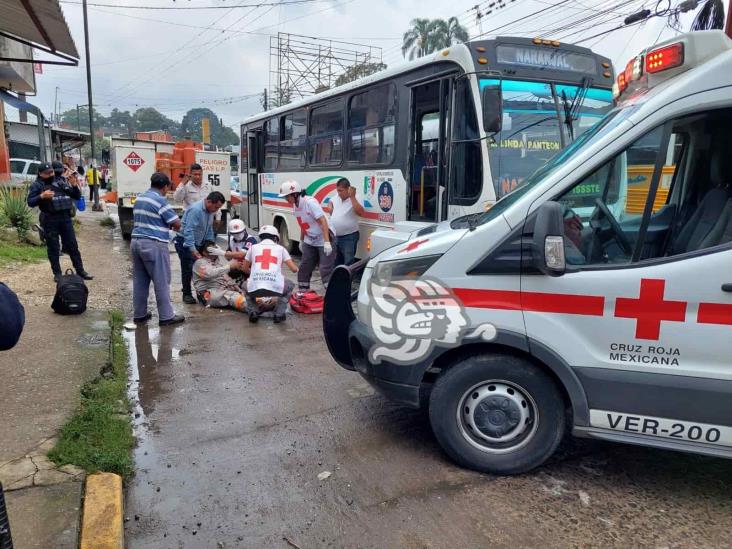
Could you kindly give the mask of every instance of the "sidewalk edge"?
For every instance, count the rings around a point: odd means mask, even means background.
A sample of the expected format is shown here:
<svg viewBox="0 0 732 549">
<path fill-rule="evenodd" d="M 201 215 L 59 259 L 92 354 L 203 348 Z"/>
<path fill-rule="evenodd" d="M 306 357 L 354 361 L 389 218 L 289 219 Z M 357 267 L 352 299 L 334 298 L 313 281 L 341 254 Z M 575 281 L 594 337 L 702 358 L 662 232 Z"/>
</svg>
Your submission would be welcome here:
<svg viewBox="0 0 732 549">
<path fill-rule="evenodd" d="M 122 484 L 122 479 L 119 475 L 111 473 L 96 473 L 87 477 L 85 489 L 79 549 L 124 549 L 123 495 Z"/>
</svg>

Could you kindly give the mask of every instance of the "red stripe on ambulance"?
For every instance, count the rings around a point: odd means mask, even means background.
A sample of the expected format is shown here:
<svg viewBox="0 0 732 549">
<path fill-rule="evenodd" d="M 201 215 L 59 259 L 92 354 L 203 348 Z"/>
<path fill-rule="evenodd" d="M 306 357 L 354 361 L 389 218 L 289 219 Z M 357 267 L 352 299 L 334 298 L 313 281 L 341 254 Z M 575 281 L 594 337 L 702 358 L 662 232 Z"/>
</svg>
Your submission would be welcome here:
<svg viewBox="0 0 732 549">
<path fill-rule="evenodd" d="M 728 304 L 712 303 L 700 303 L 697 316 L 697 323 L 708 324 L 732 325 L 732 305 Z"/>
<path fill-rule="evenodd" d="M 583 315 L 590 316 L 603 316 L 605 300 L 604 296 L 511 291 L 460 288 L 454 290 L 455 295 L 462 301 L 464 306 L 468 307 L 507 310 L 521 310 L 529 312 L 540 312 Z"/>
</svg>

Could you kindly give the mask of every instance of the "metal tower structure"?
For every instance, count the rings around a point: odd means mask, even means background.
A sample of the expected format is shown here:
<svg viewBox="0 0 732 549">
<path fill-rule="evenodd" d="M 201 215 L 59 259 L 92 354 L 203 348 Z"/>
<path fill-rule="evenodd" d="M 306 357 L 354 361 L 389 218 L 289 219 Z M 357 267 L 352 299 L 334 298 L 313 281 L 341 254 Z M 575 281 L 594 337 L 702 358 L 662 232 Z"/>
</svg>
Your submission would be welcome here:
<svg viewBox="0 0 732 549">
<path fill-rule="evenodd" d="M 317 93 L 334 86 L 336 79 L 352 66 L 369 63 L 382 63 L 382 48 L 373 46 L 279 32 L 278 35 L 270 37 L 270 49 L 269 108 Z"/>
</svg>

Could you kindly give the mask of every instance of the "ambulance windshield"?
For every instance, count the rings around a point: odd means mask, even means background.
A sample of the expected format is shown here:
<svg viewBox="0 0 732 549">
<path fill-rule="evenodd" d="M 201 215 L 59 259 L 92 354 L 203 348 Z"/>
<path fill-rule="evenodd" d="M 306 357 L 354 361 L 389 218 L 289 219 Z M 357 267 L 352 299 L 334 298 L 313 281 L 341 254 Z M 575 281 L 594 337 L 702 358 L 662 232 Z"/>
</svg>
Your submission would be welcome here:
<svg viewBox="0 0 732 549">
<path fill-rule="evenodd" d="M 601 121 L 581 135 L 578 139 L 558 154 L 527 178 L 524 184 L 503 197 L 477 219 L 473 215 L 455 219 L 451 225 L 454 229 L 462 226 L 467 220 L 471 226 L 475 226 L 488 222 L 504 212 L 513 204 L 557 169 L 571 156 L 578 150 L 595 142 L 614 129 L 637 109 L 634 105 L 629 107 L 616 109 L 607 114 Z"/>
</svg>

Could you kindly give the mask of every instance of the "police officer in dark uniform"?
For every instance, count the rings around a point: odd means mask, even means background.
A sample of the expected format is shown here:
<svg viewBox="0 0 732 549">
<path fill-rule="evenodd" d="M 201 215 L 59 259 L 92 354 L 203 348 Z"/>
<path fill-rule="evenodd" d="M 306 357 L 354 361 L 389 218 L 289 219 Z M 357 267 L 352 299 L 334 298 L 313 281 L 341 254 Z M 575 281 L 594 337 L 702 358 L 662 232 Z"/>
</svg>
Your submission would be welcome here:
<svg viewBox="0 0 732 549">
<path fill-rule="evenodd" d="M 68 183 L 64 177 L 55 175 L 55 171 L 60 169 L 63 174 L 63 166 L 59 161 L 52 164 L 46 163 L 40 164 L 36 181 L 30 187 L 27 204 L 31 207 L 39 207 L 41 214 L 40 219 L 42 228 L 45 234 L 48 256 L 55 280 L 62 274 L 59 257 L 59 236 L 64 250 L 70 257 L 77 274 L 86 280 L 90 280 L 94 277 L 85 271 L 79 250 L 72 222 L 71 212 L 73 207 L 73 201 L 81 198 L 81 191 L 77 183 Z"/>
</svg>

